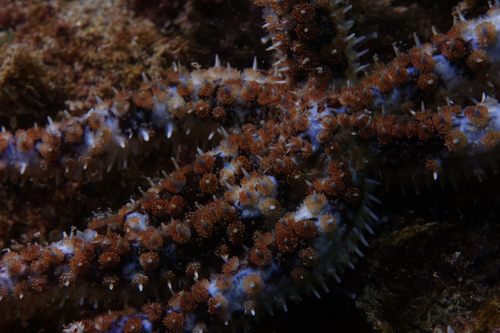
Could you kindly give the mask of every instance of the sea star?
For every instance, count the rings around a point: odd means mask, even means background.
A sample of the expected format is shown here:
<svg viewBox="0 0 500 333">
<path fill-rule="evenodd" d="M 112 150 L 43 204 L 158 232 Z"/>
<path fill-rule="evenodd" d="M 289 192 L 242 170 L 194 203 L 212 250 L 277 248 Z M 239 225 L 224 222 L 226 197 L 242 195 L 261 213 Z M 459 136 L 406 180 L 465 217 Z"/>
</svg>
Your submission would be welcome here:
<svg viewBox="0 0 500 333">
<path fill-rule="evenodd" d="M 70 318 L 64 332 L 149 332 L 159 329 L 171 332 L 186 331 L 242 330 L 277 305 L 286 310 L 286 300 L 300 300 L 302 292 L 318 295 L 317 285 L 328 292 L 327 275 L 339 282 L 343 266 L 353 267 L 362 253 L 357 243 L 367 245 L 362 229 L 372 233 L 370 224 L 380 219 L 369 208 L 380 201 L 371 194 L 380 179 L 389 186 L 413 184 L 418 191 L 420 184 L 448 178 L 456 182 L 462 169 L 481 178 L 483 168 L 496 160 L 500 138 L 499 102 L 485 93 L 496 93 L 497 79 L 488 73 L 498 71 L 500 9 L 496 3 L 484 18 L 468 21 L 460 18 L 446 35 L 436 32 L 430 44 L 422 44 L 415 34 L 415 46 L 405 55 L 394 45 L 396 57 L 388 66 L 376 61 L 371 74 L 358 78 L 367 66 L 358 64 L 360 44 L 375 35 L 357 37 L 348 33 L 353 23 L 345 18 L 352 6 L 339 2 L 320 0 L 314 2 L 254 0 L 264 8 L 265 27 L 270 34 L 262 42 L 271 42 L 277 57 L 269 74 L 259 70 L 257 62 L 243 73 L 228 66 L 224 68 L 217 56 L 213 68 L 188 71 L 178 62 L 163 79 L 152 79 L 143 73 L 143 85 L 134 92 L 118 91 L 113 99 L 103 100 L 81 117 L 65 114 L 65 119 L 13 133 L 6 131 L 0 132 L 1 174 L 13 182 L 37 181 L 46 178 L 81 180 L 103 175 L 114 167 L 125 169 L 132 156 L 147 154 L 155 147 L 191 141 L 203 146 L 189 164 L 173 159 L 174 170 L 151 182 L 148 190 L 139 189 L 142 196 L 114 212 L 97 213 L 84 231 L 73 230 L 60 241 L 44 245 L 30 244 L 20 252 L 7 250 L 0 265 L 1 305 L 7 321 L 17 319 L 25 323 L 37 312 L 58 312 L 67 304 L 96 308 L 91 318 Z M 218 145 L 204 142 L 215 137 L 223 137 Z M 481 101 L 469 103 L 467 99 L 481 96 Z"/>
</svg>

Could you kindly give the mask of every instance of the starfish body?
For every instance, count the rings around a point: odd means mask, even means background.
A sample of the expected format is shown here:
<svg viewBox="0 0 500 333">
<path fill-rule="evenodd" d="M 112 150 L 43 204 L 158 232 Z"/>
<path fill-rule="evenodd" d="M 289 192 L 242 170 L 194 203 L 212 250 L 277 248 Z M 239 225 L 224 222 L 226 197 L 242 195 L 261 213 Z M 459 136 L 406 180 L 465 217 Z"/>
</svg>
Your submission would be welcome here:
<svg viewBox="0 0 500 333">
<path fill-rule="evenodd" d="M 287 300 L 300 300 L 302 292 L 318 295 L 317 286 L 328 292 L 327 276 L 340 282 L 339 273 L 363 255 L 357 244 L 367 244 L 363 234 L 377 218 L 370 208 L 379 201 L 372 194 L 376 181 L 369 179 L 372 174 L 384 181 L 416 184 L 460 176 L 458 169 L 481 176 L 481 168 L 496 163 L 500 138 L 499 101 L 482 93 L 496 90 L 497 80 L 487 74 L 497 69 L 500 52 L 498 6 L 493 6 L 485 17 L 470 21 L 458 21 L 446 35 L 436 33 L 430 44 L 422 44 L 416 35 L 414 47 L 406 54 L 395 47 L 396 58 L 388 66 L 377 62 L 372 73 L 359 80 L 357 75 L 367 67 L 356 63 L 362 52 L 356 50 L 364 39 L 347 34 L 351 23 L 344 19 L 351 7 L 331 2 L 254 1 L 264 8 L 265 25 L 276 56 L 275 68 L 267 75 L 255 66 L 242 72 L 221 64 L 217 57 L 214 68 L 187 71 L 177 64 L 164 80 L 145 79 L 140 89 L 132 93 L 119 92 L 113 100 L 102 101 L 82 117 L 68 116 L 62 121 L 13 133 L 3 131 L 0 135 L 2 176 L 15 182 L 48 178 L 85 178 L 96 172 L 103 176 L 115 165 L 124 168 L 132 155 L 147 154 L 154 146 L 174 145 L 190 137 L 198 143 L 220 137 L 219 144 L 205 144 L 205 151 L 198 149 L 193 162 L 181 166 L 174 160 L 176 170 L 153 182 L 139 200 L 133 200 L 114 213 L 107 213 L 94 217 L 85 231 L 73 230 L 60 241 L 45 245 L 33 244 L 18 252 L 5 252 L 0 265 L 0 307 L 7 321 L 19 318 L 25 323 L 37 312 L 59 311 L 64 306 L 88 305 L 102 312 L 97 316 L 66 325 L 64 332 L 150 332 L 158 328 L 170 332 L 189 331 L 240 330 L 277 305 L 285 309 Z M 472 103 L 466 101 L 479 93 L 465 86 L 473 84 L 483 98 Z M 333 86 L 340 72 L 345 83 Z"/>
</svg>

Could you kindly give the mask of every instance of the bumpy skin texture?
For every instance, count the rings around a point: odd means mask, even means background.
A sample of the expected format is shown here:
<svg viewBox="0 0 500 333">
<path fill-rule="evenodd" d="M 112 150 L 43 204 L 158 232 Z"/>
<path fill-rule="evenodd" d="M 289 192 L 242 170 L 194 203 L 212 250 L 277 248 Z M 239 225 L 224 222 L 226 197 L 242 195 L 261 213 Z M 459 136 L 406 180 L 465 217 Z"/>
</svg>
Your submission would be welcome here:
<svg viewBox="0 0 500 333">
<path fill-rule="evenodd" d="M 126 169 L 130 160 L 149 155 L 156 147 L 172 158 L 171 164 L 157 163 L 158 169 L 149 182 L 149 188 L 139 188 L 140 196 L 115 211 L 101 211 L 88 221 L 87 229 L 72 228 L 60 241 L 28 244 L 22 251 L 6 251 L 0 264 L 0 306 L 4 322 L 28 325 L 38 313 L 63 319 L 65 332 L 239 331 L 247 328 L 277 307 L 287 310 L 287 300 L 299 301 L 305 292 L 319 296 L 319 287 L 328 292 L 327 277 L 338 282 L 345 267 L 352 267 L 363 254 L 359 245 L 367 245 L 363 232 L 372 232 L 370 225 L 380 220 L 370 208 L 380 201 L 372 195 L 378 177 L 389 186 L 420 185 L 438 180 L 456 182 L 464 171 L 481 179 L 485 167 L 496 166 L 500 136 L 500 105 L 494 97 L 499 82 L 488 73 L 498 72 L 500 9 L 494 5 L 484 17 L 472 21 L 458 20 L 446 35 L 437 33 L 427 45 L 414 36 L 415 46 L 404 53 L 394 45 L 395 59 L 386 65 L 376 60 L 369 74 L 361 75 L 368 67 L 359 63 L 362 43 L 375 35 L 361 36 L 350 35 L 349 5 L 324 1 L 307 2 L 254 0 L 263 10 L 267 37 L 262 38 L 276 54 L 272 71 L 259 71 L 257 62 L 243 72 L 222 64 L 217 55 L 214 67 L 189 71 L 178 62 L 161 78 L 152 79 L 146 73 L 138 90 L 117 90 L 113 98 L 102 100 L 81 117 L 65 113 L 61 120 L 48 119 L 47 125 L 0 133 L 0 176 L 6 181 L 22 184 L 53 179 L 58 183 L 98 180 L 114 169 Z M 177 146 L 190 141 L 191 159 L 172 154 L 167 147 Z M 74 306 L 81 306 L 86 310 L 77 314 Z M 62 316 L 66 308 L 72 309 L 67 317 Z"/>
</svg>

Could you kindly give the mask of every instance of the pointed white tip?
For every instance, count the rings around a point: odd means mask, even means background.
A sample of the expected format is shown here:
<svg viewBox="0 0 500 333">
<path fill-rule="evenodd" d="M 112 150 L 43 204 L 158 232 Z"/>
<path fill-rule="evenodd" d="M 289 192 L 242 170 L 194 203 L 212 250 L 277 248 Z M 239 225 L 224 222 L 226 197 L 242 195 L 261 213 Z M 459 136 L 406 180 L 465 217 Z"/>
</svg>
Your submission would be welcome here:
<svg viewBox="0 0 500 333">
<path fill-rule="evenodd" d="M 219 71 L 221 67 L 221 65 L 220 61 L 218 55 L 219 54 L 216 54 L 215 59 L 215 68 L 216 66 Z"/>
</svg>

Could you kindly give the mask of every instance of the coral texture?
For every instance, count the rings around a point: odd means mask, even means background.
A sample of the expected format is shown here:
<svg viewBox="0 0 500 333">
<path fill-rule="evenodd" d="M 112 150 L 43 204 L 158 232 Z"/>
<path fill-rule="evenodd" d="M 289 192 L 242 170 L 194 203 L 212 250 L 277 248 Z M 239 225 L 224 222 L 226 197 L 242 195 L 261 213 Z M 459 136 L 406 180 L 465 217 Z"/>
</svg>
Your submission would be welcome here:
<svg viewBox="0 0 500 333">
<path fill-rule="evenodd" d="M 0 319 L 6 326 L 19 324 L 29 327 L 38 316 L 49 316 L 62 325 L 64 332 L 188 332 L 247 331 L 278 308 L 287 311 L 287 301 L 300 301 L 305 293 L 320 297 L 321 290 L 329 292 L 329 278 L 339 284 L 345 268 L 353 268 L 362 256 L 366 233 L 373 233 L 372 227 L 382 222 L 375 212 L 380 200 L 374 195 L 377 187 L 420 189 L 430 183 L 457 184 L 465 174 L 481 181 L 489 170 L 497 171 L 500 136 L 500 104 L 497 100 L 500 47 L 500 4 L 494 2 L 482 18 L 467 20 L 459 13 L 447 34 L 432 28 L 433 36 L 427 44 L 414 32 L 413 47 L 403 48 L 393 44 L 394 59 L 384 64 L 376 55 L 372 64 L 362 64 L 366 44 L 377 38 L 376 31 L 357 36 L 353 31 L 357 19 L 351 4 L 338 1 L 253 0 L 262 10 L 266 35 L 260 40 L 274 56 L 266 71 L 255 57 L 251 68 L 237 70 L 214 54 L 214 66 L 205 69 L 197 63 L 174 62 L 167 69 L 166 58 L 178 59 L 180 50 L 166 47 L 168 39 L 147 19 L 134 16 L 123 4 L 105 1 L 98 26 L 85 10 L 66 12 L 67 21 L 53 19 L 51 4 L 30 7 L 30 2 L 12 3 L 19 15 L 12 15 L 4 28 L 17 32 L 30 27 L 30 19 L 37 13 L 61 26 L 36 52 L 33 41 L 18 37 L 4 46 L 4 64 L 0 70 L 3 97 L 12 103 L 21 97 L 12 93 L 27 85 L 23 70 L 37 76 L 34 90 L 51 99 L 44 71 L 56 75 L 53 67 L 42 66 L 51 50 L 47 43 L 68 42 L 65 53 L 52 52 L 53 65 L 73 75 L 64 84 L 83 81 L 69 88 L 69 110 L 47 117 L 46 124 L 0 131 L 0 175 L 5 193 L 19 193 L 17 188 L 69 188 L 87 183 L 98 187 L 117 174 L 129 173 L 132 165 L 140 165 L 147 181 L 128 202 L 113 209 L 97 210 L 92 218 L 73 222 L 60 239 L 49 241 L 47 233 L 34 232 L 33 239 L 6 247 L 0 263 Z M 78 52 L 82 47 L 99 44 L 91 61 Z M 115 4 L 120 10 L 113 21 L 103 20 Z M 116 25 L 121 29 L 114 39 L 108 36 Z M 82 68 L 81 59 L 88 59 L 88 68 Z"/>
</svg>

